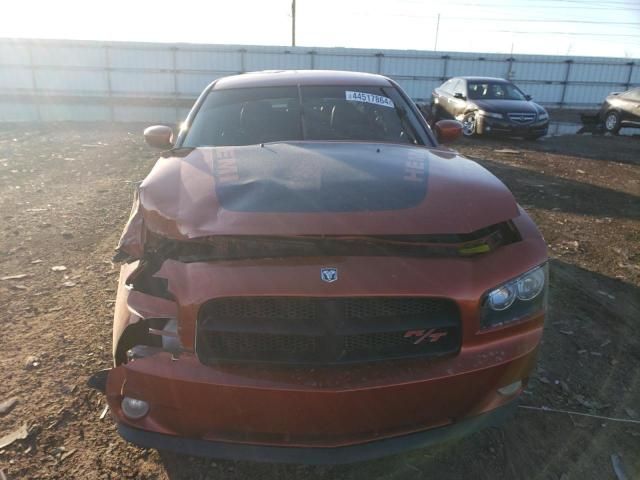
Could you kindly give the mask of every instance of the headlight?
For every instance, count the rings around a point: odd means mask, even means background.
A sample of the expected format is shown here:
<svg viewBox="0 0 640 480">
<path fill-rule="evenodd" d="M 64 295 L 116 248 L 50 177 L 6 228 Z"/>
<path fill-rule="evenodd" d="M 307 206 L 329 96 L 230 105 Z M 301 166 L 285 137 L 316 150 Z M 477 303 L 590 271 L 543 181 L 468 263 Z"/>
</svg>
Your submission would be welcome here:
<svg viewBox="0 0 640 480">
<path fill-rule="evenodd" d="M 525 274 L 518 279 L 516 284 L 517 288 L 517 296 L 519 300 L 528 301 L 533 299 L 541 293 L 545 285 L 545 273 L 541 267 L 539 267 Z"/>
<path fill-rule="evenodd" d="M 510 307 L 516 299 L 516 289 L 514 284 L 506 284 L 492 291 L 488 295 L 488 303 L 490 308 L 496 311 L 501 311 Z"/>
<path fill-rule="evenodd" d="M 510 281 L 503 284 L 487 292 L 482 302 L 481 329 L 492 328 L 516 321 L 546 309 L 546 296 L 548 280 L 548 267 L 546 263 L 543 265 L 535 268 Z"/>
<path fill-rule="evenodd" d="M 549 116 L 547 112 L 542 112 L 544 113 L 539 113 L 537 119 L 540 121 L 544 120 L 548 120 L 549 118 Z"/>
<path fill-rule="evenodd" d="M 502 119 L 503 118 L 503 114 L 500 113 L 490 112 L 482 110 L 478 110 L 479 115 L 498 119 Z"/>
</svg>

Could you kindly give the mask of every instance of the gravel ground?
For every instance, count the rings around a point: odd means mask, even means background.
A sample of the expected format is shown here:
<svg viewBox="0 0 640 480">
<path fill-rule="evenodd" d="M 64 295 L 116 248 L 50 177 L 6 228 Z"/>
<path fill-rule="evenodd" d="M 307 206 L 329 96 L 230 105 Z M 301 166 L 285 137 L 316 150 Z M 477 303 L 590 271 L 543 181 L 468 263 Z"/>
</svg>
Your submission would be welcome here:
<svg viewBox="0 0 640 480">
<path fill-rule="evenodd" d="M 118 269 L 109 260 L 128 215 L 135 182 L 143 178 L 157 155 L 143 144 L 140 125 L 54 125 L 44 128 L 26 124 L 0 129 L 0 327 L 0 347 L 6 353 L 0 359 L 0 439 L 15 430 L 27 437 L 0 449 L 0 467 L 8 479 L 38 478 L 303 479 L 411 479 L 415 478 L 544 479 L 615 479 L 611 456 L 620 461 L 631 479 L 640 476 L 640 297 L 640 138 L 562 136 L 535 142 L 477 139 L 461 141 L 455 148 L 480 162 L 504 181 L 537 222 L 549 245 L 552 259 L 550 310 L 537 370 L 521 404 L 634 420 L 636 424 L 581 416 L 521 409 L 505 427 L 479 432 L 459 441 L 371 462 L 339 467 L 317 467 L 206 460 L 135 448 L 120 439 L 109 416 L 100 419 L 105 403 L 101 395 L 84 386 L 88 375 L 110 365 L 111 320 Z M 17 403 L 2 414 L 2 402 L 17 397 Z"/>
</svg>

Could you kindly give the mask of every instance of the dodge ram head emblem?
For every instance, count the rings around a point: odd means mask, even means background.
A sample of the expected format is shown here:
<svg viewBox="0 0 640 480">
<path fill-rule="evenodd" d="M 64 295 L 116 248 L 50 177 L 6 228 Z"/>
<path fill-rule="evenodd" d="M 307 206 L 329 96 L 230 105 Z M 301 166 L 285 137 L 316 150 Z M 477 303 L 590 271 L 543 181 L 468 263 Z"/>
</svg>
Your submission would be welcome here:
<svg viewBox="0 0 640 480">
<path fill-rule="evenodd" d="M 321 279 L 325 282 L 331 283 L 337 280 L 338 278 L 338 273 L 337 268 L 329 267 L 325 267 L 327 268 L 321 268 Z"/>
</svg>

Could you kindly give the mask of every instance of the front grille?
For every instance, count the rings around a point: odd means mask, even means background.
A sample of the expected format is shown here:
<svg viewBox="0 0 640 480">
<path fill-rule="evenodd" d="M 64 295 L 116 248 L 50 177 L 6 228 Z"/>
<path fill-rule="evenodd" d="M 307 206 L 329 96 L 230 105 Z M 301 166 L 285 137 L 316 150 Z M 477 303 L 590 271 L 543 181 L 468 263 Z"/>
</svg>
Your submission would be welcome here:
<svg viewBox="0 0 640 480">
<path fill-rule="evenodd" d="M 460 347 L 460 325 L 459 312 L 456 303 L 446 299 L 386 297 L 323 298 L 288 297 L 244 297 L 211 300 L 202 306 L 199 313 L 196 346 L 197 355 L 203 363 L 232 362 L 245 362 L 328 365 L 333 364 L 376 361 L 403 358 L 438 356 L 456 353 Z"/>
<path fill-rule="evenodd" d="M 208 341 L 215 352 L 233 352 L 234 355 L 241 356 L 257 354 L 274 354 L 278 352 L 287 351 L 297 354 L 317 350 L 318 343 L 315 337 L 296 335 L 261 334 L 232 332 L 211 331 L 205 334 L 209 336 Z"/>
<path fill-rule="evenodd" d="M 516 123 L 522 124 L 526 124 L 530 123 L 534 121 L 536 117 L 536 113 L 526 113 L 520 112 L 522 113 L 507 113 L 510 120 Z"/>
</svg>

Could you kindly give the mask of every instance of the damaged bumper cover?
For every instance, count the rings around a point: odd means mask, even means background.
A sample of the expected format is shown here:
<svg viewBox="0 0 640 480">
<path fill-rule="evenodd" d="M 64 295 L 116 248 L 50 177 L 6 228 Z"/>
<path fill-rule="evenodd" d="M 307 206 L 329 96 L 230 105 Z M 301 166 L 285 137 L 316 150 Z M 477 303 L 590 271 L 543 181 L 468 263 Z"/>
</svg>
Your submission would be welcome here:
<svg viewBox="0 0 640 480">
<path fill-rule="evenodd" d="M 489 412 L 462 420 L 454 424 L 425 431 L 379 440 L 357 445 L 324 448 L 304 447 L 297 448 L 231 443 L 179 437 L 137 429 L 121 423 L 117 427 L 120 435 L 126 440 L 144 448 L 154 448 L 183 454 L 196 456 L 259 462 L 327 465 L 345 464 L 369 460 L 464 437 L 475 431 L 490 427 L 499 427 L 513 414 L 518 402 L 514 400 Z"/>
<path fill-rule="evenodd" d="M 526 382 L 526 377 L 534 364 L 541 328 L 534 328 L 512 339 L 497 342 L 483 354 L 472 348 L 466 349 L 455 358 L 434 364 L 415 361 L 402 364 L 361 367 L 337 371 L 275 370 L 244 366 L 205 366 L 192 354 L 175 355 L 160 353 L 114 368 L 108 376 L 107 400 L 123 437 L 143 446 L 168 449 L 208 456 L 242 459 L 313 463 L 356 461 L 469 433 L 474 429 L 493 424 L 502 415 L 504 407 L 514 402 L 516 395 L 502 395 L 497 389 L 521 381 Z M 124 396 L 148 401 L 149 412 L 143 419 L 131 420 L 123 414 L 121 404 Z"/>
</svg>

